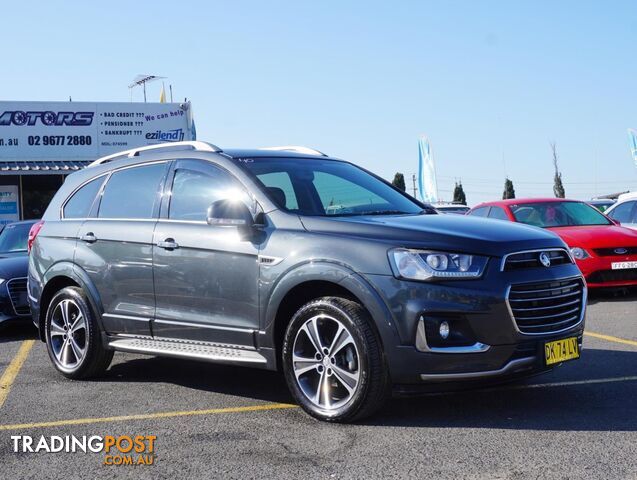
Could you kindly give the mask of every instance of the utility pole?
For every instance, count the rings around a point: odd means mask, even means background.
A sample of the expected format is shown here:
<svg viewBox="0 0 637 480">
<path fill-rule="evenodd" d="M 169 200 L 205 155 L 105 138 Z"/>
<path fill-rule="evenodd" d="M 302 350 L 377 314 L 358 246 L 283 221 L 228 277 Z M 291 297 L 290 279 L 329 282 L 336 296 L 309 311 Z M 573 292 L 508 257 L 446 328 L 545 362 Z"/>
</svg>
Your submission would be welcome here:
<svg viewBox="0 0 637 480">
<path fill-rule="evenodd" d="M 416 186 L 416 175 L 414 174 L 412 174 L 413 192 L 413 197 L 416 198 L 417 191 Z"/>
</svg>

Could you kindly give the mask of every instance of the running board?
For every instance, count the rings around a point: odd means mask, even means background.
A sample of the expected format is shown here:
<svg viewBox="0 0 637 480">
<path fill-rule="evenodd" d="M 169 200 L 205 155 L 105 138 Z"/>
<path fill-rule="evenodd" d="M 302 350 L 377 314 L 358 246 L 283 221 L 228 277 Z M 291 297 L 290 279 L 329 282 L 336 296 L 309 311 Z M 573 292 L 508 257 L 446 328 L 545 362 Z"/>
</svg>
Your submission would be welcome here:
<svg viewBox="0 0 637 480">
<path fill-rule="evenodd" d="M 266 358 L 254 350 L 247 349 L 232 345 L 206 343 L 146 338 L 116 338 L 109 341 L 109 347 L 119 351 L 144 354 L 176 357 L 222 363 L 254 363 L 263 364 L 267 363 Z"/>
</svg>

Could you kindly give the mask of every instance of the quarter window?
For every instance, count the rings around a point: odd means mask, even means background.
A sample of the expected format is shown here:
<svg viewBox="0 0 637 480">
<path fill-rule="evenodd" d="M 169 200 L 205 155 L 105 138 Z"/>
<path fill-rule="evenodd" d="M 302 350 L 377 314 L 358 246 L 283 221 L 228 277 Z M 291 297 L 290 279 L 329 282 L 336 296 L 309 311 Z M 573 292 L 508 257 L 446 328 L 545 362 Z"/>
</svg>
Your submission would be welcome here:
<svg viewBox="0 0 637 480">
<path fill-rule="evenodd" d="M 64 218 L 72 219 L 73 218 L 86 218 L 89 216 L 91 208 L 97 194 L 103 183 L 105 176 L 102 176 L 87 183 L 74 193 L 66 203 L 63 210 Z"/>
<path fill-rule="evenodd" d="M 495 207 L 491 207 L 491 209 L 488 215 L 489 218 L 504 220 L 509 220 L 503 208 L 494 206 Z"/>
<path fill-rule="evenodd" d="M 153 217 L 153 210 L 158 197 L 159 186 L 164 175 L 165 163 L 159 163 L 120 170 L 113 173 L 107 183 L 101 199 L 98 217 L 103 218 L 121 218 L 132 219 Z"/>
<path fill-rule="evenodd" d="M 209 173 L 182 168 L 176 168 L 172 189 L 169 212 L 169 219 L 188 221 L 205 221 L 207 216 L 207 209 L 213 202 L 224 199 L 236 198 L 245 201 L 245 192 L 231 175 L 222 170 L 209 165 L 206 169 Z"/>
<path fill-rule="evenodd" d="M 469 211 L 469 215 L 481 217 L 487 217 L 490 207 L 486 206 L 487 207 L 480 207 L 475 209 L 470 212 Z"/>
</svg>

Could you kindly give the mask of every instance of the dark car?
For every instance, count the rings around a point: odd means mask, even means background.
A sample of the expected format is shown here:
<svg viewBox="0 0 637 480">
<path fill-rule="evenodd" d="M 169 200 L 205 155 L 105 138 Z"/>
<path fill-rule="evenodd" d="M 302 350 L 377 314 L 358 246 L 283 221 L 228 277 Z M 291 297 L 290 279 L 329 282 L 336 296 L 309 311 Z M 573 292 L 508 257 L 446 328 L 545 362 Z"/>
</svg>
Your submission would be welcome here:
<svg viewBox="0 0 637 480">
<path fill-rule="evenodd" d="M 457 388 L 483 381 L 500 381 L 547 371 L 567 360 L 578 358 L 584 326 L 586 286 L 563 241 L 553 233 L 523 225 L 437 213 L 364 169 L 320 153 L 292 147 L 254 150 L 224 150 L 204 142 L 184 142 L 136 149 L 100 159 L 84 170 L 70 175 L 53 199 L 37 229 L 30 256 L 29 289 L 33 318 L 56 369 L 69 378 L 95 377 L 108 368 L 115 350 L 282 370 L 293 396 L 307 412 L 319 419 L 344 422 L 361 418 L 377 410 L 392 391 Z"/>
<path fill-rule="evenodd" d="M 27 251 L 28 235 L 31 228 L 38 220 L 31 220 L 6 224 L 0 233 L 0 327 L 15 321 L 27 321 L 31 317 L 27 294 L 27 280 L 28 262 Z"/>
</svg>

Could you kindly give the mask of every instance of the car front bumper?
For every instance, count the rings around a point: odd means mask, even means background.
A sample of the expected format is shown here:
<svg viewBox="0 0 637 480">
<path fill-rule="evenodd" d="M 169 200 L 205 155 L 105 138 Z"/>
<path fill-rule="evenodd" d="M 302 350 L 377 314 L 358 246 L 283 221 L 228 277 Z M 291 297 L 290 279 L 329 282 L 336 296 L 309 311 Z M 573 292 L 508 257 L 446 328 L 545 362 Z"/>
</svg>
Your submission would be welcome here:
<svg viewBox="0 0 637 480">
<path fill-rule="evenodd" d="M 30 313 L 18 313 L 14 307 L 7 286 L 8 282 L 4 281 L 0 286 L 0 325 L 4 325 L 10 323 L 18 323 L 22 322 L 26 323 L 30 322 L 31 317 Z"/>
<path fill-rule="evenodd" d="M 577 264 L 585 278 L 589 288 L 620 287 L 637 286 L 637 268 L 625 269 L 613 269 L 611 264 L 623 262 L 637 262 L 637 255 L 619 255 L 615 256 L 594 256 L 581 260 L 577 260 Z"/>
<path fill-rule="evenodd" d="M 577 337 L 580 347 L 585 323 L 586 288 L 576 266 L 571 264 L 544 270 L 531 268 L 522 275 L 518 272 L 502 272 L 492 267 L 481 280 L 439 283 L 407 282 L 388 276 L 367 276 L 392 313 L 392 321 L 401 343 L 393 346 L 391 337 L 382 339 L 393 384 L 415 385 L 429 384 L 448 385 L 454 383 L 468 384 L 531 375 L 552 369 L 555 365 L 547 366 L 544 357 L 544 344 L 549 341 Z M 561 282 L 566 279 L 582 282 L 581 309 L 575 322 L 550 331 L 531 334 L 522 332 L 509 306 L 509 292 L 512 286 L 549 282 Z M 432 337 L 423 324 L 431 319 L 449 320 L 452 332 L 456 323 L 459 331 L 468 332 L 461 340 L 448 346 L 425 341 Z"/>
</svg>

